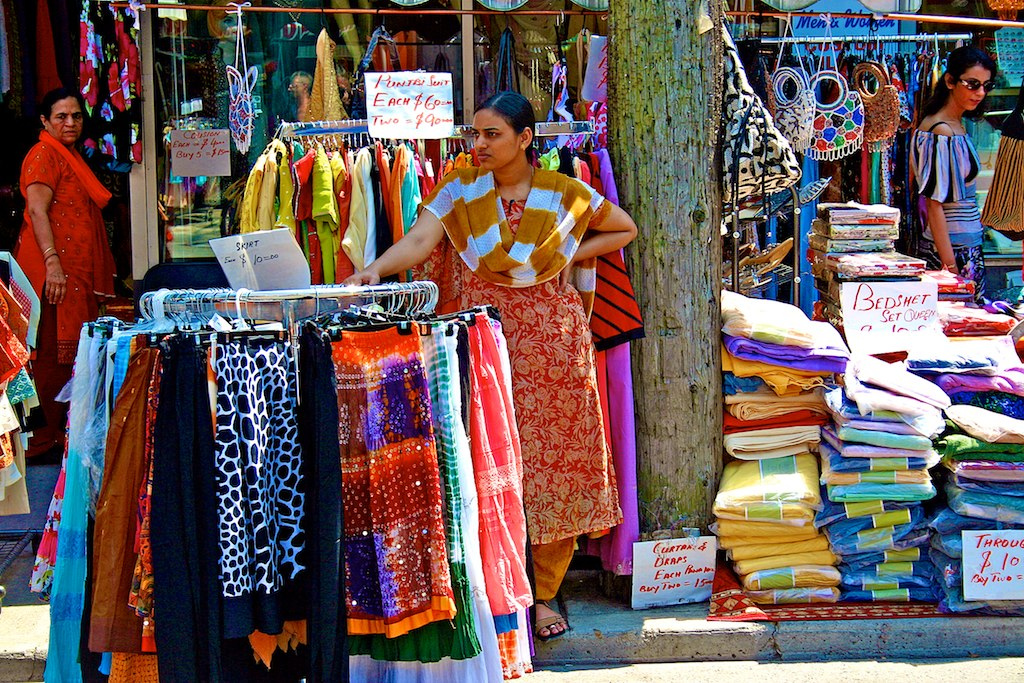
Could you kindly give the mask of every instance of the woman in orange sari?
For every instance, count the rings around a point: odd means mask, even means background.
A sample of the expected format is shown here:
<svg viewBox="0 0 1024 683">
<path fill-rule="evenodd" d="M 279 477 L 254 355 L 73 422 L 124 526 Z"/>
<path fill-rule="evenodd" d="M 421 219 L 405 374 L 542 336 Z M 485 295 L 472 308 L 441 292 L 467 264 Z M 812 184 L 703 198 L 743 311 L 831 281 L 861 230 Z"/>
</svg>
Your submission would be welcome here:
<svg viewBox="0 0 1024 683">
<path fill-rule="evenodd" d="M 40 119 L 43 127 L 37 144 L 31 148 L 22 165 L 19 187 L 26 201 L 24 220 L 14 255 L 42 302 L 35 360 L 31 367 L 47 426 L 34 430 L 29 455 L 38 455 L 63 447 L 67 404 L 58 404 L 53 399 L 70 378 L 81 326 L 98 316 L 98 296 L 113 296 L 114 265 L 101 214 L 111 196 L 74 148 L 83 131 L 84 103 L 80 93 L 59 87 L 45 95 L 40 106 Z"/>
</svg>

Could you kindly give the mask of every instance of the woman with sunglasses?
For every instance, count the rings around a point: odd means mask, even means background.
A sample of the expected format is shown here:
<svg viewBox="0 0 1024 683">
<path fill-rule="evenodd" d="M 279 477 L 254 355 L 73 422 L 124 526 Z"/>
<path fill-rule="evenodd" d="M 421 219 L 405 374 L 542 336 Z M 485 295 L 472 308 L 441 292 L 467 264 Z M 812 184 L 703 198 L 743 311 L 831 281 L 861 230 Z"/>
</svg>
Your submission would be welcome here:
<svg viewBox="0 0 1024 683">
<path fill-rule="evenodd" d="M 912 142 L 911 161 L 920 197 L 919 202 L 924 230 L 919 245 L 919 256 L 925 259 L 930 269 L 942 269 L 959 274 L 975 283 L 975 298 L 981 300 L 985 288 L 985 270 L 982 249 L 983 229 L 976 200 L 976 180 L 980 167 L 978 156 L 964 126 L 964 118 L 981 118 L 985 96 L 993 89 L 997 68 L 993 59 L 980 48 L 965 45 L 950 52 L 946 61 L 946 70 L 922 111 L 922 117 Z"/>
</svg>

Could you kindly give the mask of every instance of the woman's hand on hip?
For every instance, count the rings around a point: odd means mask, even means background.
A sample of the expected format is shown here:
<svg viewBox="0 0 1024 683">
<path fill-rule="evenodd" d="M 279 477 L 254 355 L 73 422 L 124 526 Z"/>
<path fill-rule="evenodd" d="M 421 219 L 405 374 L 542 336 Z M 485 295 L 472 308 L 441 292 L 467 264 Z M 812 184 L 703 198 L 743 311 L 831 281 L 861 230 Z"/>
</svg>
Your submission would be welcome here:
<svg viewBox="0 0 1024 683">
<path fill-rule="evenodd" d="M 47 261 L 46 268 L 46 278 L 44 284 L 44 296 L 49 303 L 55 305 L 60 304 L 64 301 L 67 291 L 67 277 L 58 258 L 51 258 Z"/>
</svg>

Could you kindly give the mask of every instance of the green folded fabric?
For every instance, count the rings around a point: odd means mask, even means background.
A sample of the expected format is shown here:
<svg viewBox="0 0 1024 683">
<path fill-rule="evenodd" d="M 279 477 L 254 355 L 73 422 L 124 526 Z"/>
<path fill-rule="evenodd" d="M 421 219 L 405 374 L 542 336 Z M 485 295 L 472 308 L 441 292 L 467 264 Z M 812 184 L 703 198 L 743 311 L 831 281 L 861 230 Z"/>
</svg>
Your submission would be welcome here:
<svg viewBox="0 0 1024 683">
<path fill-rule="evenodd" d="M 926 437 L 919 435 L 898 434 L 880 431 L 859 429 L 841 425 L 837 431 L 837 435 L 842 441 L 861 443 L 883 447 L 916 450 L 929 450 L 933 447 L 931 440 Z"/>
<path fill-rule="evenodd" d="M 945 457 L 955 460 L 974 460 L 978 459 L 1005 462 L 1024 462 L 1024 444 L 997 444 L 985 442 L 965 434 L 949 434 L 938 442 L 938 447 Z"/>
</svg>

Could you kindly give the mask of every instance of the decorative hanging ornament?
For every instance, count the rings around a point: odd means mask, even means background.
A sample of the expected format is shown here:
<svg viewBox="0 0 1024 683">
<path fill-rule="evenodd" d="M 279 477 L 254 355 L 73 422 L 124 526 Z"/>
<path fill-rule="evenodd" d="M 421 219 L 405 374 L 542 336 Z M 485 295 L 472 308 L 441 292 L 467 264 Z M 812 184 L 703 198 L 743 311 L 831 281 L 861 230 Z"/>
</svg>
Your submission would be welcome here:
<svg viewBox="0 0 1024 683">
<path fill-rule="evenodd" d="M 831 104 L 825 104 L 816 98 L 816 108 L 813 126 L 813 141 L 806 151 L 806 156 L 816 161 L 834 161 L 845 157 L 859 150 L 863 143 L 864 110 L 860 95 L 849 87 L 848 83 L 837 68 L 838 63 L 830 28 L 828 28 L 826 36 L 830 45 L 831 65 L 826 64 L 827 57 L 822 56 L 817 73 L 812 76 L 810 86 L 813 92 L 820 93 L 819 87 L 826 81 L 833 81 L 839 88 L 838 96 Z M 831 26 L 831 15 L 822 15 L 827 28 Z"/>
<path fill-rule="evenodd" d="M 242 3 L 230 3 L 236 16 L 236 47 L 233 65 L 227 65 L 226 70 L 229 86 L 229 99 L 228 124 L 231 135 L 238 151 L 244 154 L 248 152 L 254 125 L 255 116 L 252 93 L 258 78 L 258 67 L 248 67 L 244 43 L 244 27 L 242 17 L 242 8 L 250 6 L 249 2 Z"/>
</svg>

